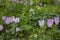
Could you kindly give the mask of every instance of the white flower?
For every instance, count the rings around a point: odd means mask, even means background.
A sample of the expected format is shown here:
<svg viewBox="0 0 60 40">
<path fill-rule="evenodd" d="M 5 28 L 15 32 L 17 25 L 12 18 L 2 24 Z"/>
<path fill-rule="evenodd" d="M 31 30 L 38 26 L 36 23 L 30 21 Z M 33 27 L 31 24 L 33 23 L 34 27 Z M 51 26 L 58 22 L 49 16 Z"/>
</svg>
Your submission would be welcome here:
<svg viewBox="0 0 60 40">
<path fill-rule="evenodd" d="M 10 31 L 6 30 L 4 31 L 7 33 Z"/>
<path fill-rule="evenodd" d="M 29 12 L 34 12 L 34 9 L 32 8 L 30 8 Z"/>
<path fill-rule="evenodd" d="M 17 26 L 16 31 L 17 32 L 21 31 L 20 30 Z"/>
<path fill-rule="evenodd" d="M 14 22 L 17 23 L 21 20 L 19 18 L 15 18 Z"/>
<path fill-rule="evenodd" d="M 44 25 L 44 20 L 39 20 L 38 22 L 41 27 L 45 26 Z"/>
</svg>

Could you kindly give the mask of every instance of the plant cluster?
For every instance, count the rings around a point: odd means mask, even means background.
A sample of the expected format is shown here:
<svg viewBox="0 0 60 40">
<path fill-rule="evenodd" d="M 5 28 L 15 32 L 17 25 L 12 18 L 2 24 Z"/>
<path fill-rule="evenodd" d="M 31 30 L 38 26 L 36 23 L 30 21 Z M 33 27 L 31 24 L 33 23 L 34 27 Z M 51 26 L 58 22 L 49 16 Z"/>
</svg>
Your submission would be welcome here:
<svg viewBox="0 0 60 40">
<path fill-rule="evenodd" d="M 0 40 L 60 40 L 60 0 L 0 0 Z"/>
</svg>

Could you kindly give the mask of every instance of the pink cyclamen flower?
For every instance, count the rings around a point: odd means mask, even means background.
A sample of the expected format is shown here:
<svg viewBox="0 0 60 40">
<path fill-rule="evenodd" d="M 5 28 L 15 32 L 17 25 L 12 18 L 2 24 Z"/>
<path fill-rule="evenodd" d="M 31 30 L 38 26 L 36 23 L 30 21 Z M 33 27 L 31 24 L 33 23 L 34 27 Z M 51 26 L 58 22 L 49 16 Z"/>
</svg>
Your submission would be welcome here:
<svg viewBox="0 0 60 40">
<path fill-rule="evenodd" d="M 6 16 L 2 16 L 2 20 L 4 21 L 8 18 Z"/>
<path fill-rule="evenodd" d="M 59 23 L 59 17 L 54 17 L 54 21 L 57 26 Z"/>
<path fill-rule="evenodd" d="M 18 23 L 20 19 L 19 18 L 15 18 L 14 22 L 17 23 Z"/>
<path fill-rule="evenodd" d="M 21 31 L 20 30 L 17 26 L 16 31 L 17 32 Z"/>
<path fill-rule="evenodd" d="M 44 25 L 44 20 L 39 20 L 38 22 L 41 27 L 45 26 Z"/>
<path fill-rule="evenodd" d="M 51 27 L 52 26 L 54 21 L 52 20 L 54 19 L 48 19 L 47 23 L 48 27 Z"/>
<path fill-rule="evenodd" d="M 0 26 L 0 31 L 2 31 L 3 30 L 3 26 L 1 24 Z"/>
</svg>

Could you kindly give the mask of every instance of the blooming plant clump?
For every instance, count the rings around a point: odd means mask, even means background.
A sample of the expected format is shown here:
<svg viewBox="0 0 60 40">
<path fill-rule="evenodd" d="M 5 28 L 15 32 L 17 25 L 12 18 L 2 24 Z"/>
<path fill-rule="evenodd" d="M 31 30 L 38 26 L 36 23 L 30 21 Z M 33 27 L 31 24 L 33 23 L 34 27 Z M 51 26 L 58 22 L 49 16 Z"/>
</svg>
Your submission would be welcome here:
<svg viewBox="0 0 60 40">
<path fill-rule="evenodd" d="M 60 35 L 59 37 L 60 33 L 60 1 L 58 0 L 0 0 L 0 40 L 60 40 Z"/>
<path fill-rule="evenodd" d="M 3 16 L 2 19 L 6 24 L 9 24 L 14 22 L 15 23 L 19 23 L 19 18 L 15 18 L 14 16 L 10 17 Z"/>
</svg>

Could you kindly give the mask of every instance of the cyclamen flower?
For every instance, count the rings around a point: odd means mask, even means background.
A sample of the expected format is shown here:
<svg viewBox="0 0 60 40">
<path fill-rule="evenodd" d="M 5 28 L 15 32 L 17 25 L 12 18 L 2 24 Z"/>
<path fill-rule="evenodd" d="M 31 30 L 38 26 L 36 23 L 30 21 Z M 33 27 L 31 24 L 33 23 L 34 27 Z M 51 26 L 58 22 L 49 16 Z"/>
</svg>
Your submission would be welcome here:
<svg viewBox="0 0 60 40">
<path fill-rule="evenodd" d="M 6 24 L 9 24 L 14 22 L 17 23 L 19 22 L 19 18 L 15 18 L 14 16 L 9 17 L 3 16 L 2 18 L 3 22 L 4 20 Z"/>
<path fill-rule="evenodd" d="M 12 23 L 14 22 L 15 18 L 13 15 L 12 18 L 11 16 L 9 21 Z"/>
<path fill-rule="evenodd" d="M 51 27 L 52 26 L 54 21 L 52 20 L 54 19 L 48 19 L 47 23 L 48 27 Z"/>
<path fill-rule="evenodd" d="M 7 33 L 10 31 L 6 30 L 4 31 Z"/>
<path fill-rule="evenodd" d="M 2 16 L 2 20 L 4 21 L 8 18 L 6 16 Z"/>
<path fill-rule="evenodd" d="M 54 21 L 57 26 L 59 23 L 59 17 L 54 17 Z"/>
<path fill-rule="evenodd" d="M 5 16 L 2 17 L 2 18 L 3 22 L 4 20 L 6 24 L 10 24 L 10 21 L 9 20 L 11 19 Z"/>
<path fill-rule="evenodd" d="M 44 25 L 44 20 L 39 20 L 38 22 L 41 27 L 45 26 Z"/>
<path fill-rule="evenodd" d="M 17 32 L 21 31 L 20 30 L 17 26 L 16 31 Z"/>
<path fill-rule="evenodd" d="M 0 31 L 2 31 L 3 30 L 3 26 L 1 24 L 0 26 Z"/>
<path fill-rule="evenodd" d="M 19 18 L 15 18 L 14 22 L 17 23 L 19 22 Z"/>
<path fill-rule="evenodd" d="M 10 18 L 6 18 L 8 19 L 4 22 L 7 24 L 8 24 L 12 23 L 10 22 Z"/>
</svg>

